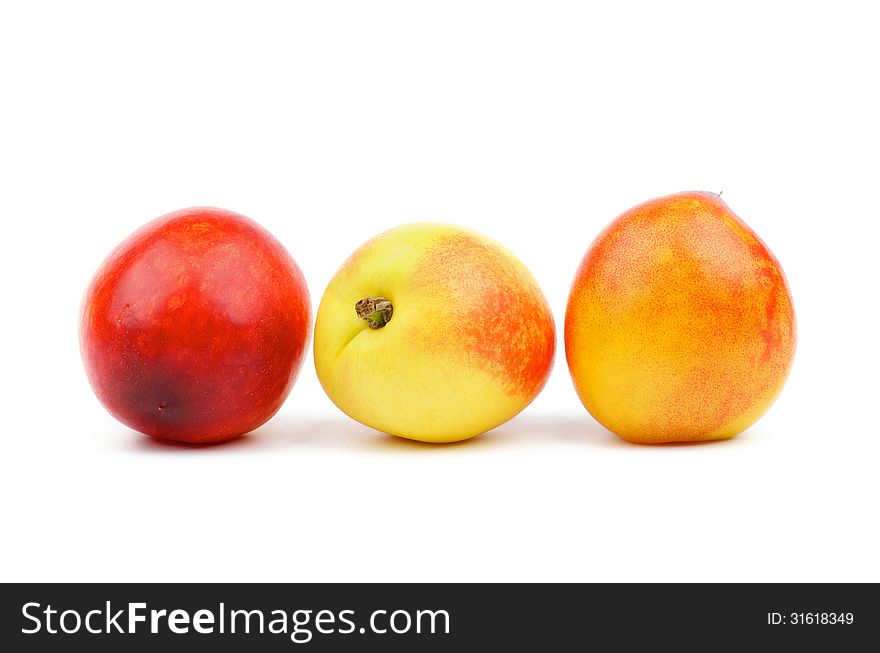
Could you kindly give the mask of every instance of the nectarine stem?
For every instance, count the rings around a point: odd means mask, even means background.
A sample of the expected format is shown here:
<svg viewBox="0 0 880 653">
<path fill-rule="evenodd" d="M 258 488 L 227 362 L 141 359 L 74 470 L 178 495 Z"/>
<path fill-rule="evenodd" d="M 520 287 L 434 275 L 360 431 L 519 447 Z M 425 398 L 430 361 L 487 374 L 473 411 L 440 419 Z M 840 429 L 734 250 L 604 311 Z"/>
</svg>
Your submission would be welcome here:
<svg viewBox="0 0 880 653">
<path fill-rule="evenodd" d="M 393 307 L 391 302 L 383 297 L 373 298 L 368 297 L 356 302 L 355 309 L 358 317 L 367 321 L 371 329 L 378 329 L 384 327 L 391 319 L 393 312 Z"/>
</svg>

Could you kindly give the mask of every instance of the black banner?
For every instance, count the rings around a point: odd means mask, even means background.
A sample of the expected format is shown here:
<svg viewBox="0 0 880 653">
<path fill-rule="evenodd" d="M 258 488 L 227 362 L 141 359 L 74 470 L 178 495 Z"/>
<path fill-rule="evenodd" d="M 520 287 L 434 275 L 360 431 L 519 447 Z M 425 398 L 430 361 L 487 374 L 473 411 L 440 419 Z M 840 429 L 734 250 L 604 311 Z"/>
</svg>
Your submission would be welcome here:
<svg viewBox="0 0 880 653">
<path fill-rule="evenodd" d="M 99 584 L 2 584 L 0 649 L 7 651 L 197 651 L 201 650 L 294 651 L 334 651 L 355 650 L 418 651 L 467 650 L 475 646 L 512 647 L 516 650 L 561 650 L 565 647 L 597 645 L 627 650 L 635 646 L 669 646 L 676 650 L 706 650 L 734 644 L 826 647 L 830 650 L 854 650 L 854 645 L 880 641 L 880 586 L 870 584 Z"/>
</svg>

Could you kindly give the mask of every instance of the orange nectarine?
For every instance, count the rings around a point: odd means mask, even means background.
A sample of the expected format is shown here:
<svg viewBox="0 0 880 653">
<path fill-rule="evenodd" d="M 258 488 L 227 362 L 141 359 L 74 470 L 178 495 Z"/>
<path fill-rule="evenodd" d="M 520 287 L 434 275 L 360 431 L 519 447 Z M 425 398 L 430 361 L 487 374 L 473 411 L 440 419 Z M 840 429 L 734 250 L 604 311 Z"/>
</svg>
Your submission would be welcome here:
<svg viewBox="0 0 880 653">
<path fill-rule="evenodd" d="M 795 318 L 789 288 L 778 261 L 755 233 L 714 193 L 687 192 L 651 200 L 623 213 L 598 236 L 580 265 L 571 290 L 565 322 L 565 353 L 578 394 L 587 409 L 599 422 L 623 439 L 639 443 L 658 443 L 723 439 L 739 434 L 761 417 L 778 395 L 789 372 L 795 348 Z"/>
</svg>

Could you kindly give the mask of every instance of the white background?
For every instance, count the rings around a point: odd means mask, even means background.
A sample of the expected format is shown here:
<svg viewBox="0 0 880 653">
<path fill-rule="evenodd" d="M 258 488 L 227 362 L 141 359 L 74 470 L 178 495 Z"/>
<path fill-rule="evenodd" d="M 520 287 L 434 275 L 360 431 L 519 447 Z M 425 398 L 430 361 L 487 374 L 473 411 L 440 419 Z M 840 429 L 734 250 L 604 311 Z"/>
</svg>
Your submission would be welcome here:
<svg viewBox="0 0 880 653">
<path fill-rule="evenodd" d="M 1 580 L 227 580 L 880 581 L 878 522 L 878 150 L 878 24 L 868 2 L 649 3 L 446 2 L 293 2 L 4 3 L 0 12 L 0 260 L 2 268 L 2 448 L 0 454 Z M 320 390 L 310 355 L 282 412 L 251 436 L 222 447 L 191 449 L 158 444 L 115 422 L 96 401 L 82 371 L 76 333 L 78 305 L 89 278 L 110 249 L 140 224 L 179 207 L 208 204 L 236 210 L 261 222 L 285 244 L 305 272 L 315 307 L 332 274 L 353 248 L 383 229 L 422 219 L 470 225 L 507 245 L 529 266 L 545 290 L 560 326 L 573 273 L 594 236 L 617 214 L 642 200 L 682 190 L 723 191 L 723 198 L 773 249 L 789 276 L 799 320 L 799 346 L 792 375 L 778 402 L 760 422 L 736 440 L 710 445 L 648 447 L 625 444 L 596 424 L 576 399 L 561 352 L 546 390 L 520 417 L 489 434 L 458 446 L 423 446 L 376 433 L 340 414 Z"/>
</svg>

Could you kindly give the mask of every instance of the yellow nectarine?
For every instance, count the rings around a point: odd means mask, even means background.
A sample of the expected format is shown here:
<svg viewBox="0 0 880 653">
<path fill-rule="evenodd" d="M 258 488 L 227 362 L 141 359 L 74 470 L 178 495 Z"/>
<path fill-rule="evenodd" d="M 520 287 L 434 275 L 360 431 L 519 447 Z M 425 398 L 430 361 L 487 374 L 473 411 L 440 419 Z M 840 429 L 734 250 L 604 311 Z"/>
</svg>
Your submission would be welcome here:
<svg viewBox="0 0 880 653">
<path fill-rule="evenodd" d="M 318 378 L 330 398 L 342 411 L 363 424 L 401 437 L 430 442 L 450 442 L 466 439 L 498 426 L 520 412 L 542 389 L 551 368 L 555 343 L 554 326 L 548 304 L 528 269 L 505 248 L 473 231 L 442 224 L 420 223 L 402 226 L 379 235 L 358 249 L 343 265 L 328 286 L 319 307 L 315 327 L 314 354 Z"/>
</svg>

